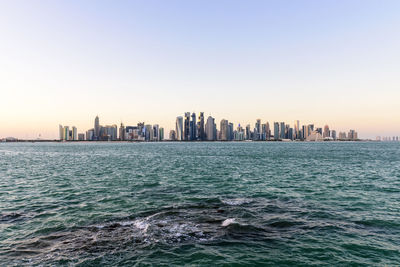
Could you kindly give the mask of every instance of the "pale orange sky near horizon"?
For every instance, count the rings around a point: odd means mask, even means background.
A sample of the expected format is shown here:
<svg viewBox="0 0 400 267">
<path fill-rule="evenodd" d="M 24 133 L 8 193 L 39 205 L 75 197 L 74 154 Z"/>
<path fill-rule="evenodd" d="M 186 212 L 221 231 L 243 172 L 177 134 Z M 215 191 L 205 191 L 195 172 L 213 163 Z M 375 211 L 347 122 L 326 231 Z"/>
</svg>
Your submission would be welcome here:
<svg viewBox="0 0 400 267">
<path fill-rule="evenodd" d="M 348 132 L 351 128 L 357 130 L 361 138 L 374 138 L 378 136 L 400 136 L 400 74 L 400 31 L 400 4 L 394 1 L 383 4 L 367 0 L 361 5 L 357 2 L 321 3 L 317 1 L 288 5 L 266 1 L 217 3 L 207 7 L 208 3 L 189 3 L 181 2 L 152 4 L 138 2 L 88 3 L 74 2 L 10 1 L 1 4 L 0 12 L 0 138 L 11 136 L 24 139 L 58 138 L 58 124 L 74 126 L 81 132 L 93 127 L 94 118 L 98 114 L 102 125 L 117 124 L 134 125 L 140 121 L 165 127 L 166 135 L 175 125 L 175 118 L 187 111 L 203 112 L 216 118 L 218 128 L 221 119 L 252 126 L 259 117 L 264 122 L 283 121 L 293 126 L 294 120 L 300 120 L 300 124 L 314 123 L 318 128 L 328 124 L 331 129 Z"/>
</svg>

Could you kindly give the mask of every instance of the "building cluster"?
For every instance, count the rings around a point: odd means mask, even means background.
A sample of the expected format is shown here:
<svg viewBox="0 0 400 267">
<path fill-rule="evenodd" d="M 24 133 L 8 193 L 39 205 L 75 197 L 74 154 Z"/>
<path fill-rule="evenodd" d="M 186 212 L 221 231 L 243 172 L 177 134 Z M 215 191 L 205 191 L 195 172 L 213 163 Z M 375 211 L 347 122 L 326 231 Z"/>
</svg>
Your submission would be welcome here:
<svg viewBox="0 0 400 267">
<path fill-rule="evenodd" d="M 376 139 L 376 141 L 394 141 L 398 142 L 399 140 L 399 136 L 395 136 L 391 137 L 390 136 L 386 136 L 380 137 L 382 136 L 377 136 Z"/>
<path fill-rule="evenodd" d="M 239 124 L 235 129 L 234 124 L 225 119 L 221 119 L 218 130 L 214 117 L 209 116 L 206 121 L 204 117 L 204 112 L 201 111 L 196 121 L 196 113 L 185 112 L 184 116 L 177 116 L 175 124 L 175 130 L 170 130 L 170 139 L 176 141 L 243 141 L 247 140 L 258 141 L 298 140 L 303 141 L 345 140 L 358 140 L 358 133 L 354 130 L 350 130 L 348 133 L 339 131 L 339 135 L 335 130 L 331 130 L 327 124 L 324 128 L 314 127 L 314 124 L 304 125 L 300 126 L 299 120 L 295 121 L 293 128 L 284 122 L 275 122 L 270 125 L 269 122 L 262 123 L 258 118 L 253 128 L 249 124 L 244 127 Z"/>
<path fill-rule="evenodd" d="M 221 120 L 218 127 L 215 119 L 211 115 L 205 120 L 204 112 L 200 112 L 198 118 L 195 113 L 186 112 L 183 116 L 177 116 L 175 123 L 175 129 L 170 131 L 169 135 L 169 139 L 173 141 L 279 141 L 288 141 L 292 140 L 307 141 L 351 140 L 358 140 L 358 135 L 355 130 L 351 130 L 347 133 L 342 131 L 338 133 L 327 125 L 323 128 L 314 127 L 314 124 L 300 125 L 299 120 L 295 121 L 293 127 L 285 122 L 275 122 L 271 124 L 268 122 L 262 123 L 260 119 L 256 120 L 254 127 L 248 124 L 244 127 L 239 123 L 236 128 L 233 123 L 225 119 Z M 59 125 L 59 139 L 67 141 L 148 141 L 164 141 L 164 129 L 157 124 L 153 125 L 147 124 L 140 122 L 135 126 L 125 126 L 121 123 L 120 128 L 116 125 L 111 125 L 101 126 L 99 120 L 97 115 L 94 121 L 94 127 L 83 133 L 78 133 L 76 127 L 63 126 Z"/>
<path fill-rule="evenodd" d="M 59 139 L 66 141 L 126 141 L 160 141 L 164 140 L 164 129 L 157 124 L 153 125 L 146 124 L 143 122 L 138 123 L 136 126 L 125 126 L 121 123 L 120 127 L 118 129 L 117 125 L 108 125 L 104 126 L 100 125 L 99 118 L 97 115 L 94 122 L 94 128 L 88 130 L 85 134 L 81 133 L 78 134 L 76 127 L 69 128 L 69 126 L 59 126 Z"/>
</svg>

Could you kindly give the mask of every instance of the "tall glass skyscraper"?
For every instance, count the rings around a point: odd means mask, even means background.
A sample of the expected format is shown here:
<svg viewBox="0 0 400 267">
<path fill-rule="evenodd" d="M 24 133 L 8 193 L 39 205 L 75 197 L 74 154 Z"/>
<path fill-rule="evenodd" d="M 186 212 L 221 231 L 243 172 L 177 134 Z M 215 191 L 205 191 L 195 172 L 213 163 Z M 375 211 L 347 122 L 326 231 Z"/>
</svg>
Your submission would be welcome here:
<svg viewBox="0 0 400 267">
<path fill-rule="evenodd" d="M 213 117 L 209 116 L 206 123 L 205 128 L 206 139 L 209 141 L 213 141 L 216 140 L 216 128 L 215 119 Z"/>
<path fill-rule="evenodd" d="M 205 136 L 204 121 L 204 112 L 200 112 L 198 124 L 197 130 L 198 132 L 198 138 L 200 141 L 204 141 L 205 140 Z"/>
<path fill-rule="evenodd" d="M 191 118 L 192 118 L 190 122 L 190 140 L 195 141 L 193 140 L 197 140 L 197 129 L 196 118 L 196 114 L 194 113 L 192 113 Z"/>
<path fill-rule="evenodd" d="M 180 141 L 184 140 L 183 133 L 183 118 L 182 116 L 178 116 L 176 119 L 176 140 Z"/>
<path fill-rule="evenodd" d="M 190 140 L 190 112 L 186 112 L 185 114 L 184 125 L 184 140 L 186 141 Z"/>
<path fill-rule="evenodd" d="M 280 134 L 279 128 L 279 124 L 278 122 L 274 122 L 274 138 L 275 140 L 279 140 L 280 138 L 279 132 Z"/>
<path fill-rule="evenodd" d="M 221 131 L 220 135 L 221 135 L 220 139 L 223 141 L 227 141 L 229 137 L 229 124 L 228 120 L 222 119 L 220 123 L 220 131 Z"/>
<path fill-rule="evenodd" d="M 99 118 L 100 117 L 96 116 L 94 124 L 94 128 L 95 140 L 99 140 L 100 138 L 100 129 Z"/>
<path fill-rule="evenodd" d="M 282 122 L 280 124 L 280 139 L 285 139 L 286 137 L 286 131 L 285 124 L 286 123 Z"/>
</svg>

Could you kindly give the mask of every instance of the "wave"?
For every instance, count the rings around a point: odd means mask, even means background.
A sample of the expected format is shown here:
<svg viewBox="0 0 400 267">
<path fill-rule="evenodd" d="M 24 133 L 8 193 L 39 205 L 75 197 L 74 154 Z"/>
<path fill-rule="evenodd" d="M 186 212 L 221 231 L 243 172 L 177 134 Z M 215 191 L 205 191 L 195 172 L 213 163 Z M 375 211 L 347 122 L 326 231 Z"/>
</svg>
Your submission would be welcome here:
<svg viewBox="0 0 400 267">
<path fill-rule="evenodd" d="M 224 220 L 221 225 L 221 226 L 226 227 L 234 223 L 236 223 L 236 222 L 235 218 L 230 218 L 225 220 Z"/>
<path fill-rule="evenodd" d="M 221 200 L 222 203 L 232 206 L 237 206 L 245 204 L 248 204 L 254 201 L 251 199 L 241 198 L 237 198 L 235 199 L 227 199 Z"/>
</svg>

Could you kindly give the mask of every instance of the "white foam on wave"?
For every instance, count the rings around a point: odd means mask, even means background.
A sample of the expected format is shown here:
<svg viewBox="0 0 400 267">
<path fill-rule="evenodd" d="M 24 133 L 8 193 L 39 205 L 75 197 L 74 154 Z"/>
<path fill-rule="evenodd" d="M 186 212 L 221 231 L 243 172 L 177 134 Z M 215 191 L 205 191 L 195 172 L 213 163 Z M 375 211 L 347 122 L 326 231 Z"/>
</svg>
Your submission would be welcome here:
<svg viewBox="0 0 400 267">
<path fill-rule="evenodd" d="M 126 221 L 124 222 L 120 222 L 118 223 L 122 226 L 129 226 L 135 223 L 132 221 Z"/>
<path fill-rule="evenodd" d="M 222 202 L 228 205 L 235 206 L 244 204 L 252 202 L 251 201 L 250 199 L 240 198 L 236 198 L 238 199 L 234 199 L 222 200 Z"/>
<path fill-rule="evenodd" d="M 139 229 L 143 231 L 144 233 L 147 232 L 148 228 L 149 228 L 150 224 L 143 220 L 137 220 L 133 222 L 134 226 Z"/>
<path fill-rule="evenodd" d="M 221 227 L 226 227 L 230 225 L 231 224 L 235 223 L 235 221 L 236 223 L 235 218 L 231 218 L 224 220 L 221 225 L 223 226 Z"/>
</svg>

